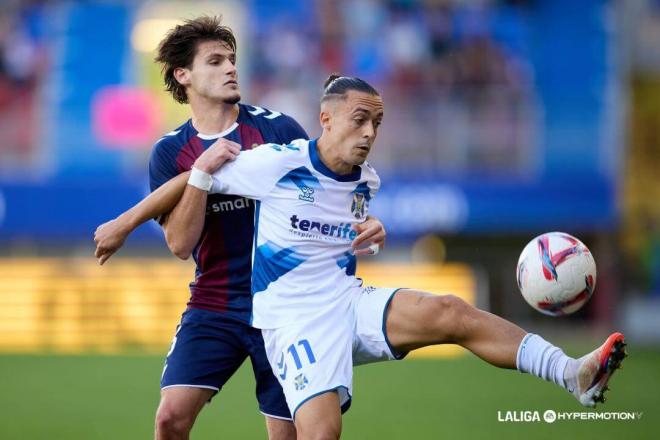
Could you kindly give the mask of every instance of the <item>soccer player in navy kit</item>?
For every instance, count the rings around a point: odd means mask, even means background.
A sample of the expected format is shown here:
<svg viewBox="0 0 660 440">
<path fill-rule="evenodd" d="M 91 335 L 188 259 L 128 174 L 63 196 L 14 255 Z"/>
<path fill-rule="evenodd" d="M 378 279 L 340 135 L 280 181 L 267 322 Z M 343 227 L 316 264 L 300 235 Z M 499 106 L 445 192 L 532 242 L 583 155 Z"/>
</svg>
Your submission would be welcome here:
<svg viewBox="0 0 660 440">
<path fill-rule="evenodd" d="M 190 284 L 191 297 L 168 354 L 161 381 L 161 398 L 156 417 L 156 438 L 187 438 L 200 410 L 222 387 L 249 355 L 257 384 L 257 396 L 261 412 L 266 416 L 269 438 L 295 438 L 295 432 L 282 390 L 267 361 L 261 332 L 249 326 L 252 305 L 250 292 L 252 239 L 254 231 L 254 201 L 240 197 L 202 194 L 198 191 L 184 191 L 180 200 L 171 199 L 169 205 L 175 209 L 160 218 L 169 248 L 178 257 L 185 259 L 192 255 L 197 264 L 195 280 Z M 190 169 L 198 156 L 212 145 L 223 150 L 227 159 L 232 160 L 243 149 L 268 142 L 285 143 L 308 136 L 296 121 L 286 115 L 258 107 L 238 104 L 240 98 L 235 61 L 236 41 L 230 29 L 221 25 L 216 17 L 200 17 L 173 28 L 160 44 L 156 61 L 162 63 L 166 87 L 177 102 L 190 104 L 193 118 L 159 140 L 153 148 L 149 169 L 151 190 L 155 191 L 165 182 Z M 130 231 L 142 222 L 126 214 L 100 227 L 95 237 L 100 264 L 119 248 Z M 382 225 L 373 219 L 370 225 L 364 227 L 362 237 L 376 242 L 384 240 Z"/>
</svg>

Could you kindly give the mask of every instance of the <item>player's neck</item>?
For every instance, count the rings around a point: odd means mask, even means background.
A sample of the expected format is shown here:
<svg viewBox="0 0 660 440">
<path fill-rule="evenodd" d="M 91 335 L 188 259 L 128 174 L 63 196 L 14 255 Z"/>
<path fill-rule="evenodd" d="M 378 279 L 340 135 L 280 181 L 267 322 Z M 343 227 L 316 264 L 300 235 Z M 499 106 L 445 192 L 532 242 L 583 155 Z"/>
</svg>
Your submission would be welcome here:
<svg viewBox="0 0 660 440">
<path fill-rule="evenodd" d="M 239 113 L 239 108 L 238 104 L 219 103 L 206 100 L 195 100 L 194 103 L 191 99 L 192 121 L 193 127 L 199 132 L 203 134 L 214 134 L 222 132 L 232 126 L 237 120 Z"/>
<path fill-rule="evenodd" d="M 346 175 L 352 173 L 355 165 L 343 161 L 334 150 L 335 150 L 329 142 L 321 136 L 317 142 L 318 155 L 321 162 L 333 172 L 339 175 Z"/>
</svg>

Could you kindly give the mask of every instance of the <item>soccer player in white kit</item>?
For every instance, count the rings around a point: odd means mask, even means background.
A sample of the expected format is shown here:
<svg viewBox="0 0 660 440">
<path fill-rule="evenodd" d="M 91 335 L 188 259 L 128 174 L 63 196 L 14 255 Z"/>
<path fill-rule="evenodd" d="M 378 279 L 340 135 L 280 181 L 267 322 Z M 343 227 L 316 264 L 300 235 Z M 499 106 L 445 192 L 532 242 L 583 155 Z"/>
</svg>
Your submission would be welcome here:
<svg viewBox="0 0 660 440">
<path fill-rule="evenodd" d="M 404 357 L 409 351 L 428 345 L 451 343 L 461 345 L 492 365 L 526 372 L 553 382 L 569 391 L 586 407 L 603 401 L 608 381 L 625 356 L 625 342 L 622 333 L 613 333 L 602 346 L 579 359 L 572 359 L 550 343 L 493 314 L 480 310 L 451 295 L 436 295 L 409 289 L 365 287 L 355 275 L 356 260 L 350 244 L 357 234 L 352 228 L 366 219 L 369 206 L 378 191 L 380 181 L 374 169 L 366 162 L 383 116 L 383 101 L 375 89 L 358 78 L 331 76 L 326 83 L 321 104 L 320 121 L 324 132 L 315 140 L 297 140 L 288 145 L 266 144 L 240 154 L 233 162 L 226 162 L 226 156 L 210 147 L 195 162 L 187 184 L 201 191 L 239 195 L 256 200 L 252 286 L 253 304 L 251 324 L 262 330 L 269 362 L 282 386 L 296 426 L 298 438 L 339 438 L 341 431 L 341 414 L 351 403 L 353 365 Z M 173 187 L 182 183 L 171 181 Z"/>
</svg>

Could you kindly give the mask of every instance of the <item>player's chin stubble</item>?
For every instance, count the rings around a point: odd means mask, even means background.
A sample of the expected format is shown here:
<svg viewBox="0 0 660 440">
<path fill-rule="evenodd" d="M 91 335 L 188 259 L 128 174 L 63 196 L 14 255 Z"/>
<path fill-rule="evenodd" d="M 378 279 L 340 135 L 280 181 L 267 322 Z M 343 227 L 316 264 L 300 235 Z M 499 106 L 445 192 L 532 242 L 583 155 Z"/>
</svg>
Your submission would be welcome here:
<svg viewBox="0 0 660 440">
<path fill-rule="evenodd" d="M 241 99 L 241 97 L 238 93 L 237 95 L 227 98 L 223 101 L 227 104 L 233 105 L 238 103 Z"/>
</svg>

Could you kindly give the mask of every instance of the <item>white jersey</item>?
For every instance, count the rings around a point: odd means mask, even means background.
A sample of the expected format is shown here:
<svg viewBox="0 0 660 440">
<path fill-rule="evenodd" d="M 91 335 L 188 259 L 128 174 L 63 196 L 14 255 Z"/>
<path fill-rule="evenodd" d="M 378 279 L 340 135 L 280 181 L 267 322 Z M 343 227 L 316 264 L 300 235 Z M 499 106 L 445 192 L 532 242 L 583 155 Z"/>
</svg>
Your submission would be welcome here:
<svg viewBox="0 0 660 440">
<path fill-rule="evenodd" d="M 236 160 L 225 165 L 213 175 L 214 183 L 210 192 L 239 195 L 257 200 L 255 212 L 255 235 L 253 249 L 252 293 L 253 297 L 252 326 L 264 329 L 276 328 L 313 319 L 329 307 L 341 302 L 351 287 L 361 286 L 361 281 L 355 277 L 356 259 L 352 252 L 351 243 L 357 234 L 351 226 L 365 221 L 370 200 L 374 197 L 381 183 L 374 169 L 365 162 L 347 175 L 337 175 L 322 163 L 318 155 L 316 142 L 299 139 L 288 145 L 266 144 L 241 153 Z"/>
</svg>

